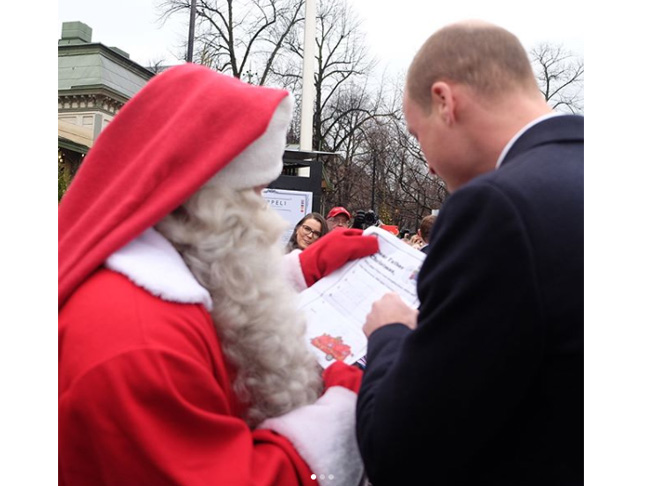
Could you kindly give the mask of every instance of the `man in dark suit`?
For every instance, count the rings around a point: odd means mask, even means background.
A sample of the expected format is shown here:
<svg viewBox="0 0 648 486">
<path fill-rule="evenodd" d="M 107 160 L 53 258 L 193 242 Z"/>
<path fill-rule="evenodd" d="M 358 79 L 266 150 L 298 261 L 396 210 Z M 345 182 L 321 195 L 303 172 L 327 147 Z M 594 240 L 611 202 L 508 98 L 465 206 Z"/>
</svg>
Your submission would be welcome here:
<svg viewBox="0 0 648 486">
<path fill-rule="evenodd" d="M 368 337 L 367 366 L 357 404 L 358 441 L 370 482 L 374 485 L 583 485 L 583 225 L 583 172 L 584 118 L 553 113 L 539 92 L 526 53 L 516 37 L 500 27 L 472 21 L 447 26 L 429 38 L 417 54 L 408 71 L 403 109 L 410 132 L 418 139 L 431 171 L 445 180 L 451 193 L 435 222 L 429 252 L 418 277 L 419 310 L 409 308 L 396 294 L 388 294 L 374 304 L 363 328 Z"/>
</svg>

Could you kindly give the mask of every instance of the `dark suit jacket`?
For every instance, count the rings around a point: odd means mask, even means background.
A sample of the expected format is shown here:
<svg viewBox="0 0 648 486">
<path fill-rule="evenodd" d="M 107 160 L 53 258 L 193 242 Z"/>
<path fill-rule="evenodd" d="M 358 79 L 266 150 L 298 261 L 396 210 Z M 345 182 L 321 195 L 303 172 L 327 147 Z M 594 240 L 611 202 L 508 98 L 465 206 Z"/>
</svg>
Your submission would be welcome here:
<svg viewBox="0 0 648 486">
<path fill-rule="evenodd" d="M 360 449 L 372 485 L 570 485 L 583 484 L 583 396 L 584 198 L 583 189 L 584 119 L 579 116 L 561 116 L 547 119 L 528 130 L 514 143 L 500 168 L 477 178 L 452 194 L 439 214 L 430 242 L 430 251 L 419 273 L 418 292 L 421 303 L 418 326 L 414 332 L 397 322 L 377 330 L 369 339 L 367 365 L 358 400 L 357 427 Z"/>
</svg>

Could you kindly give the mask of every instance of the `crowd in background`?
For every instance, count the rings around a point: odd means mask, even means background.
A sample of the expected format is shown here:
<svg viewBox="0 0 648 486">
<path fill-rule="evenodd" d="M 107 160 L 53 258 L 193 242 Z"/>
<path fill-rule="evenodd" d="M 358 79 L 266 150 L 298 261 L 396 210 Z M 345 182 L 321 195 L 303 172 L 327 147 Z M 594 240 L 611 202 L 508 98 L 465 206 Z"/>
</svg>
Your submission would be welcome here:
<svg viewBox="0 0 648 486">
<path fill-rule="evenodd" d="M 303 250 L 330 231 L 340 228 L 346 228 L 365 229 L 370 226 L 383 226 L 381 222 L 372 211 L 357 211 L 354 218 L 344 206 L 338 206 L 331 209 L 327 214 L 326 218 L 318 212 L 312 212 L 305 215 L 295 226 L 287 244 L 286 251 L 290 252 L 296 249 Z M 395 230 L 393 234 L 406 243 L 417 249 L 424 251 L 427 246 L 431 229 L 436 218 L 436 214 L 429 214 L 422 219 L 417 229 L 413 232 L 406 228 Z"/>
</svg>

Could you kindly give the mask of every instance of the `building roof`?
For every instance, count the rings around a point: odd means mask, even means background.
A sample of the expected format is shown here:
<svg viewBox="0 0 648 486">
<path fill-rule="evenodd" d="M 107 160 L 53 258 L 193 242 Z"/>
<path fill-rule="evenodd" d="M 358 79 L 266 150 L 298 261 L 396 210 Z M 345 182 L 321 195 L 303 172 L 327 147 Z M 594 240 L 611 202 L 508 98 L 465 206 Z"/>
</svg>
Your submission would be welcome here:
<svg viewBox="0 0 648 486">
<path fill-rule="evenodd" d="M 58 48 L 58 84 L 59 94 L 92 89 L 104 89 L 118 94 L 126 100 L 130 98 L 142 88 L 154 73 L 130 59 L 127 53 L 119 49 L 91 42 L 92 29 L 81 22 L 64 22 L 62 28 L 62 33 Z"/>
</svg>

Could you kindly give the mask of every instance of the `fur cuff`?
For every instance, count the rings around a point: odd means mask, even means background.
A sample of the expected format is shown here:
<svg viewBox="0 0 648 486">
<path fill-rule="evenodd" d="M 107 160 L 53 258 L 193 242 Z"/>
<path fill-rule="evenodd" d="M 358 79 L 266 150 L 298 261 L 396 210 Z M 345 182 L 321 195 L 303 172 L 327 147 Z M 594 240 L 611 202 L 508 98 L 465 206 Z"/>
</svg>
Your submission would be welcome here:
<svg viewBox="0 0 648 486">
<path fill-rule="evenodd" d="M 284 272 L 289 283 L 297 292 L 301 292 L 307 288 L 307 284 L 303 274 L 299 256 L 301 250 L 296 249 L 284 256 Z"/>
<path fill-rule="evenodd" d="M 330 388 L 313 404 L 298 408 L 284 415 L 265 420 L 259 427 L 271 429 L 288 438 L 316 476 L 320 486 L 355 486 L 359 484 L 363 474 L 363 466 L 356 439 L 355 428 L 355 410 L 357 395 L 345 387 L 335 386 Z"/>
</svg>

